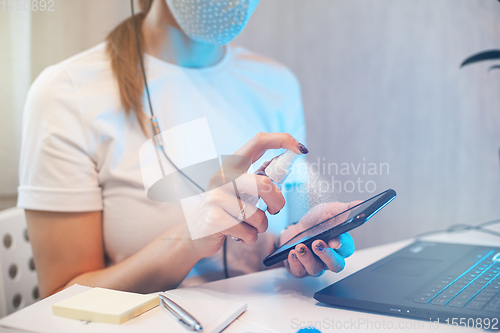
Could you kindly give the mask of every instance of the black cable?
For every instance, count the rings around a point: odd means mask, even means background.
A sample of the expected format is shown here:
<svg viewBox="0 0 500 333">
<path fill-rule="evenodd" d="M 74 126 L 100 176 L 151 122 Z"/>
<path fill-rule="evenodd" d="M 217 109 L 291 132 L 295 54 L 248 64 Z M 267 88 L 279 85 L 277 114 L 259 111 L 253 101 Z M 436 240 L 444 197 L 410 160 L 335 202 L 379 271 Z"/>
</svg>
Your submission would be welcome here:
<svg viewBox="0 0 500 333">
<path fill-rule="evenodd" d="M 490 221 L 481 223 L 477 225 L 459 224 L 455 224 L 443 230 L 438 230 L 426 232 L 419 234 L 414 237 L 418 239 L 422 237 L 435 234 L 444 233 L 462 232 L 464 231 L 473 230 L 489 234 L 500 237 L 500 233 L 492 230 L 487 229 L 484 227 L 491 225 L 498 224 L 500 223 L 500 219 Z"/>
<path fill-rule="evenodd" d="M 223 266 L 225 278 L 229 278 L 229 275 L 227 261 L 227 236 L 223 244 Z"/>
<path fill-rule="evenodd" d="M 152 117 L 155 117 L 152 106 L 149 89 L 147 81 L 145 69 L 142 54 L 138 32 L 137 25 L 136 27 L 135 13 L 134 9 L 133 0 L 131 0 L 132 19 L 134 30 L 137 47 L 141 69 L 142 74 L 145 86 L 146 94 L 147 96 L 149 109 Z M 205 190 L 187 175 L 181 170 L 177 166 L 168 156 L 165 151 L 163 145 L 159 145 L 169 163 L 173 165 L 176 170 L 180 173 L 193 184 L 202 192 L 205 192 Z"/>
<path fill-rule="evenodd" d="M 482 227 L 490 225 L 492 225 L 500 223 L 500 219 L 495 219 L 497 220 L 487 221 L 489 222 L 484 222 L 478 225 L 478 226 L 482 226 Z"/>
<path fill-rule="evenodd" d="M 135 12 L 134 7 L 133 0 L 130 0 L 131 8 L 132 20 L 139 58 L 140 65 L 145 87 L 150 113 L 152 118 L 156 118 L 153 111 L 149 88 L 148 86 L 143 58 L 142 53 L 138 31 L 135 18 Z M 205 190 L 187 175 L 181 170 L 177 166 L 168 156 L 165 151 L 162 144 L 160 146 L 163 153 L 166 158 L 171 165 L 181 174 L 189 181 L 193 184 L 204 194 Z M 229 278 L 227 263 L 227 258 L 226 254 L 227 250 L 227 237 L 226 237 L 223 244 L 223 263 L 225 278 Z M 159 128 L 159 124 L 157 124 L 158 128 L 158 134 L 160 133 Z"/>
</svg>

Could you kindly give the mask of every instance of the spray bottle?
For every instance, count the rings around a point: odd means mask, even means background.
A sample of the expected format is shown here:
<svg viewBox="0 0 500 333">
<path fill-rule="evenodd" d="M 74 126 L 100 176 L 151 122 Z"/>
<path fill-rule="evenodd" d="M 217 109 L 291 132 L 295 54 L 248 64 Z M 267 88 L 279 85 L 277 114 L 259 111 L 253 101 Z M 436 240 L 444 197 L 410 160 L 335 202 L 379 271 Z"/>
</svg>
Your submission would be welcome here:
<svg viewBox="0 0 500 333">
<path fill-rule="evenodd" d="M 290 150 L 286 150 L 283 154 L 274 159 L 263 171 L 256 173 L 256 175 L 266 176 L 275 184 L 281 189 L 282 184 L 290 173 L 292 169 L 293 164 L 298 154 Z M 253 197 L 253 196 L 248 199 L 244 202 L 254 205 L 258 208 L 264 211 L 267 209 L 267 204 L 259 197 Z"/>
</svg>

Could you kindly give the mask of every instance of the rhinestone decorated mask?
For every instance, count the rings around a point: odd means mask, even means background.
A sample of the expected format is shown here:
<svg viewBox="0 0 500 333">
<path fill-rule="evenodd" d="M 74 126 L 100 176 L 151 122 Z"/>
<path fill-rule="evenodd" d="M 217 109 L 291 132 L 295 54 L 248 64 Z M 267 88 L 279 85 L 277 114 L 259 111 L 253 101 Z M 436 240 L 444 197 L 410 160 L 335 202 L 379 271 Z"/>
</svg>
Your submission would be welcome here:
<svg viewBox="0 0 500 333">
<path fill-rule="evenodd" d="M 216 45 L 223 45 L 227 44 L 235 38 L 244 28 L 260 0 L 166 0 L 170 10 L 183 32 L 193 40 Z"/>
</svg>

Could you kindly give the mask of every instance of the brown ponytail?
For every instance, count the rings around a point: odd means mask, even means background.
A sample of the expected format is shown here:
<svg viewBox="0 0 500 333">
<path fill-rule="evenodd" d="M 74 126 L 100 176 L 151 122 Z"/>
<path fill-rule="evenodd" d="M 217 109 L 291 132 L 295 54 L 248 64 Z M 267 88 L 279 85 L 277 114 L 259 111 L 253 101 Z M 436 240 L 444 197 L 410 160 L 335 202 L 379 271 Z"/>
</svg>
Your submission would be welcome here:
<svg viewBox="0 0 500 333">
<path fill-rule="evenodd" d="M 144 81 L 140 69 L 139 59 L 132 18 L 132 16 L 121 23 L 110 32 L 106 39 L 107 43 L 107 52 L 111 61 L 111 67 L 118 84 L 121 103 L 127 115 L 133 110 L 143 131 L 147 136 L 149 132 L 146 128 L 147 117 L 143 112 L 142 99 L 144 91 Z M 151 7 L 153 0 L 139 0 L 139 5 L 142 12 L 135 15 L 135 19 L 141 44 L 142 47 L 144 44 L 142 36 L 142 24 L 145 17 Z"/>
</svg>

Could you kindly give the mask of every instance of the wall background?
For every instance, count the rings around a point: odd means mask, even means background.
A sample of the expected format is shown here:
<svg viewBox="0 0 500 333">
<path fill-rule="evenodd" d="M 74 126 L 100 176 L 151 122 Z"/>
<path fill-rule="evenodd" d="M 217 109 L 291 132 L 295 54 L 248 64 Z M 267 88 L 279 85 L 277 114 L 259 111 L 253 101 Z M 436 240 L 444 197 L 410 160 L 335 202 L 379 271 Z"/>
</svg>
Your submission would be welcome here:
<svg viewBox="0 0 500 333">
<path fill-rule="evenodd" d="M 21 118 L 25 99 L 30 85 L 45 67 L 57 63 L 90 47 L 100 42 L 115 25 L 129 15 L 130 11 L 124 0 L 55 0 L 52 12 L 16 10 L 15 1 L 11 1 L 10 12 L 7 6 L 0 4 L 0 159 L 1 163 L 0 182 L 0 209 L 16 205 L 18 179 L 18 164 L 21 139 Z"/>
<path fill-rule="evenodd" d="M 277 60 L 290 67 L 301 81 L 308 132 L 309 162 L 327 166 L 322 179 L 332 184 L 332 179 L 342 182 L 342 192 L 332 195 L 312 198 L 317 201 L 338 199 L 343 201 L 369 198 L 364 186 L 370 181 L 369 190 L 381 191 L 390 187 L 398 191 L 398 198 L 366 225 L 352 232 L 358 248 L 370 246 L 409 237 L 421 232 L 444 228 L 455 223 L 475 224 L 500 217 L 500 70 L 488 72 L 488 67 L 496 62 L 480 63 L 460 69 L 459 65 L 467 57 L 483 50 L 500 48 L 500 2 L 492 0 L 307 0 L 262 0 L 247 28 L 235 43 Z M 23 30 L 18 28 L 2 29 L 8 20 L 11 27 L 20 22 L 10 13 L 0 12 L 1 38 L 0 128 L 2 171 L 0 175 L 0 195 L 15 196 L 17 173 L 17 143 L 11 144 L 12 137 L 18 138 L 19 118 L 27 86 L 46 67 L 97 44 L 115 24 L 129 15 L 129 9 L 123 0 L 75 0 L 56 2 L 55 12 L 36 12 L 24 18 Z M 18 88 L 14 104 L 6 77 L 12 77 L 14 65 L 29 69 Z M 6 49 L 20 43 L 28 50 L 24 58 L 7 55 Z M 388 163 L 381 175 L 368 175 L 369 163 Z M 342 163 L 349 164 L 349 175 L 340 175 Z M 328 175 L 328 163 L 337 163 L 338 173 L 331 168 Z M 358 187 L 351 193 L 350 181 Z"/>
</svg>

